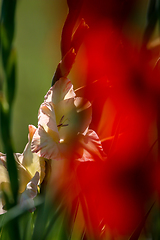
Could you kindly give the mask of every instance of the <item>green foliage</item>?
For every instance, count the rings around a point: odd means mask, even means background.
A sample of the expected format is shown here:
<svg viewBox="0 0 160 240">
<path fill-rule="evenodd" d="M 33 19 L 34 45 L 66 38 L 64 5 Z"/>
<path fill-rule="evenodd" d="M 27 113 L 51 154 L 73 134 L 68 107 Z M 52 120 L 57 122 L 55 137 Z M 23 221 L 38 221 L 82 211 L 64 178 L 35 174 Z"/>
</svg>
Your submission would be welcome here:
<svg viewBox="0 0 160 240">
<path fill-rule="evenodd" d="M 11 136 L 11 118 L 12 106 L 14 98 L 15 89 L 16 71 L 16 56 L 15 52 L 12 48 L 12 43 L 14 35 L 14 21 L 16 5 L 16 0 L 12 1 L 4 0 L 6 1 L 2 1 L 1 23 L 0 27 L 1 31 L 1 58 L 3 63 L 4 73 L 6 84 L 7 91 L 6 95 L 6 99 L 3 94 L 0 100 L 1 124 L 1 134 L 5 151 L 7 158 L 7 166 L 10 180 L 11 184 L 11 190 L 13 198 L 13 203 L 10 198 L 6 195 L 5 199 L 7 204 L 7 208 L 9 209 L 17 204 L 18 188 L 19 190 L 18 179 L 18 175 L 17 168 L 13 152 L 13 146 Z M 6 229 L 8 229 L 8 235 L 10 239 L 15 239 L 19 240 L 20 239 L 18 223 L 18 220 L 15 216 L 13 220 L 12 220 L 5 226 L 3 231 L 7 233 Z M 7 238 L 6 236 L 2 234 L 2 239 Z"/>
<path fill-rule="evenodd" d="M 150 0 L 148 6 L 147 19 L 146 26 L 143 37 L 143 43 L 142 48 L 144 48 L 144 50 L 147 46 L 147 44 L 151 38 L 154 31 L 158 22 L 159 25 L 160 19 L 160 1 L 158 0 Z"/>
<path fill-rule="evenodd" d="M 14 98 L 15 89 L 16 73 L 16 56 L 15 51 L 12 47 L 12 43 L 14 35 L 14 21 L 16 5 L 16 1 L 6 1 L 2 1 L 1 24 L 2 33 L 1 36 L 1 49 L 2 59 L 4 70 L 6 83 L 7 93 L 6 92 L 7 98 L 3 94 L 0 102 L 1 120 L 1 133 L 4 147 L 7 157 L 7 166 L 9 174 L 11 185 L 12 195 L 13 193 L 14 204 L 17 204 L 17 196 L 19 187 L 18 184 L 18 174 L 15 159 L 13 153 L 13 146 L 11 136 L 11 124 L 12 106 Z"/>
</svg>

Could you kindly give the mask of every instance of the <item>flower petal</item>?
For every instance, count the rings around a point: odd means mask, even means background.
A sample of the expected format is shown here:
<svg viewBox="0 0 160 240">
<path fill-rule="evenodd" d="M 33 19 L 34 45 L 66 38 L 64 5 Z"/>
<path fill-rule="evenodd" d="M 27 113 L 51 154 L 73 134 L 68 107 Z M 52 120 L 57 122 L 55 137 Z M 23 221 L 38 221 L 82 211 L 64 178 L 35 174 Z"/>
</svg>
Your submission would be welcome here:
<svg viewBox="0 0 160 240">
<path fill-rule="evenodd" d="M 34 176 L 27 185 L 25 190 L 21 195 L 20 199 L 20 203 L 21 207 L 25 208 L 26 207 L 30 209 L 32 210 L 30 211 L 34 211 L 35 210 L 34 206 L 34 202 L 33 200 L 37 195 L 37 186 L 40 178 L 39 173 L 40 172 L 36 172 Z"/>
<path fill-rule="evenodd" d="M 48 102 L 53 102 L 53 104 L 56 104 L 61 101 L 65 99 L 74 98 L 75 96 L 74 89 L 73 91 L 73 86 L 70 80 L 64 77 L 63 77 L 59 79 L 50 89 L 47 93 L 45 97 L 45 101 Z"/>
<path fill-rule="evenodd" d="M 6 165 L 6 154 L 4 154 L 0 152 L 0 165 L 2 165 L 6 168 L 7 168 Z"/>
<path fill-rule="evenodd" d="M 29 143 L 25 146 L 27 147 L 24 149 L 22 161 L 23 166 L 29 171 L 32 177 L 33 177 L 36 171 L 38 171 L 40 175 L 40 184 L 43 180 L 45 175 L 45 162 L 44 158 L 40 157 L 35 153 L 32 153 L 31 150 L 31 143 Z"/>
<path fill-rule="evenodd" d="M 28 140 L 30 143 L 36 130 L 36 127 L 34 125 L 30 125 L 28 126 L 29 132 L 28 136 Z"/>
<path fill-rule="evenodd" d="M 0 153 L 0 191 L 1 189 L 1 184 L 4 183 L 9 183 L 9 177 L 8 172 L 6 166 L 6 155 L 2 153 Z"/>
<path fill-rule="evenodd" d="M 62 159 L 61 153 L 59 149 L 59 143 L 57 144 L 50 135 L 46 132 L 42 126 L 39 126 L 34 135 L 31 144 L 31 150 L 33 153 L 37 153 L 39 157 L 43 157 L 49 159 L 55 159 L 57 160 Z"/>
<path fill-rule="evenodd" d="M 41 125 L 45 130 L 53 139 L 55 142 L 59 142 L 59 134 L 57 126 L 55 112 L 54 106 L 51 102 L 49 103 L 45 103 L 41 104 L 40 111 L 39 109 L 39 114 L 38 125 Z"/>
<path fill-rule="evenodd" d="M 4 206 L 2 196 L 0 196 L 0 215 L 1 215 L 7 212 L 6 211 L 6 210 L 3 209 Z"/>
<path fill-rule="evenodd" d="M 18 172 L 20 186 L 19 187 L 19 191 L 20 193 L 24 191 L 28 182 L 31 180 L 32 176 L 29 171 L 25 168 L 21 162 L 21 159 L 23 159 L 23 155 L 21 154 L 22 155 L 18 154 L 16 154 L 14 155 L 16 160 Z"/>
<path fill-rule="evenodd" d="M 36 153 L 32 153 L 31 150 L 31 141 L 35 132 L 37 128 L 32 125 L 29 125 L 29 132 L 28 136 L 29 142 L 27 143 L 23 152 L 23 154 L 16 154 L 18 160 L 23 166 L 29 172 L 32 178 L 35 174 L 37 170 L 38 171 L 40 175 L 40 184 L 43 180 L 45 175 L 45 162 L 44 158 L 40 158 Z"/>
<path fill-rule="evenodd" d="M 57 124 L 59 131 L 60 139 L 62 139 L 66 142 L 68 142 L 71 140 L 73 140 L 79 131 L 80 127 L 80 120 L 77 113 L 76 108 L 74 104 L 74 99 L 67 99 L 65 100 L 64 100 L 55 105 L 55 111 L 57 123 L 58 125 Z"/>
<path fill-rule="evenodd" d="M 78 156 L 77 159 L 79 161 L 85 162 L 86 161 L 93 161 L 98 158 L 99 159 L 104 160 L 106 159 L 106 155 L 103 150 L 101 143 L 98 136 L 94 130 L 89 129 L 86 135 L 80 134 L 79 133 L 78 140 L 78 144 L 76 152 L 77 156 Z"/>
<path fill-rule="evenodd" d="M 76 97 L 74 101 L 74 103 L 76 107 L 77 112 L 79 121 L 79 132 L 82 133 L 88 128 L 91 122 L 92 118 L 92 108 L 91 103 L 87 100 L 83 98 L 79 97 Z"/>
<path fill-rule="evenodd" d="M 22 192 L 24 191 L 27 184 L 31 179 L 32 178 L 28 170 L 23 166 L 21 162 L 22 156 L 22 154 L 17 153 L 15 154 L 14 155 L 15 159 L 17 164 L 18 174 L 20 184 L 19 189 L 20 192 Z M 8 189 L 8 184 L 9 183 L 10 185 L 10 181 L 7 169 L 5 165 L 6 159 L 6 155 L 4 154 L 0 154 L 0 184 L 5 183 L 7 183 L 7 184 L 3 184 L 3 187 L 7 186 Z"/>
</svg>

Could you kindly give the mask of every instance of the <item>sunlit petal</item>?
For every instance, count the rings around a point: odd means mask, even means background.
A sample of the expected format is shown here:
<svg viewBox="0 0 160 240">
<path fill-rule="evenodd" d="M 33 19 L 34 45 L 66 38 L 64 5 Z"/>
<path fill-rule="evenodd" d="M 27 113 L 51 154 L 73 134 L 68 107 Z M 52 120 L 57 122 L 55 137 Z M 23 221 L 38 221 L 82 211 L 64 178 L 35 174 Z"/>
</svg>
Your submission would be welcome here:
<svg viewBox="0 0 160 240">
<path fill-rule="evenodd" d="M 37 171 L 39 172 L 40 176 L 40 182 L 42 182 L 44 178 L 45 174 L 45 162 L 44 158 L 39 157 L 36 153 L 32 153 L 31 150 L 31 141 L 33 137 L 32 132 L 33 134 L 33 129 L 35 134 L 36 128 L 30 125 L 29 128 L 29 137 L 30 141 L 27 144 L 22 155 L 21 160 L 22 165 L 28 170 L 32 177 L 34 176 Z"/>
<path fill-rule="evenodd" d="M 20 193 L 24 191 L 28 182 L 30 181 L 32 177 L 31 173 L 27 170 L 28 169 L 24 167 L 19 159 L 22 159 L 23 155 L 21 153 L 21 156 L 18 155 L 17 157 L 17 154 L 15 154 L 15 158 L 16 160 L 18 173 L 19 181 L 20 185 L 19 183 L 19 191 Z"/>
<path fill-rule="evenodd" d="M 42 126 L 39 126 L 34 135 L 31 144 L 31 151 L 37 153 L 39 157 L 43 157 L 49 159 L 54 159 L 58 160 L 63 158 L 62 157 L 59 148 L 58 144 L 54 141 L 52 137 L 44 130 Z"/>
<path fill-rule="evenodd" d="M 59 134 L 56 121 L 54 106 L 52 103 L 43 103 L 40 108 L 39 115 L 38 124 L 42 126 L 48 134 L 50 134 L 54 141 L 58 142 L 59 140 Z"/>
<path fill-rule="evenodd" d="M 36 130 L 36 127 L 33 125 L 29 125 L 28 128 L 29 132 L 28 136 L 28 140 L 30 143 Z"/>
<path fill-rule="evenodd" d="M 50 102 L 54 102 L 52 103 L 56 104 L 61 101 L 65 99 L 74 98 L 75 96 L 75 94 L 73 90 L 73 86 L 70 80 L 66 78 L 62 77 L 64 78 L 61 78 L 53 85 L 48 92 L 45 97 L 45 101 Z"/>
</svg>

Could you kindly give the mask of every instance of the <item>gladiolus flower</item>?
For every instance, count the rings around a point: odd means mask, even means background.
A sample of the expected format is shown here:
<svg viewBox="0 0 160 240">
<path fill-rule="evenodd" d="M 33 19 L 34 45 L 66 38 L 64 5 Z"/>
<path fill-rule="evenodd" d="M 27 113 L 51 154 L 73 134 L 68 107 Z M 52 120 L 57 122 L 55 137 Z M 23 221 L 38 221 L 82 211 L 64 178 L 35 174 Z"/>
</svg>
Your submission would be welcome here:
<svg viewBox="0 0 160 240">
<path fill-rule="evenodd" d="M 39 110 L 38 121 L 38 129 L 36 130 L 32 140 L 31 147 L 32 152 L 37 153 L 39 157 L 43 157 L 48 159 L 57 160 L 61 160 L 65 158 L 71 157 L 71 153 L 77 160 L 84 161 L 92 161 L 95 156 L 97 156 L 102 159 L 103 157 L 103 150 L 99 139 L 96 133 L 92 130 L 88 129 L 91 122 L 92 116 L 91 103 L 85 99 L 78 96 L 77 98 L 70 80 L 66 78 L 60 78 L 50 89 L 46 95 L 44 101 L 41 105 Z"/>
</svg>

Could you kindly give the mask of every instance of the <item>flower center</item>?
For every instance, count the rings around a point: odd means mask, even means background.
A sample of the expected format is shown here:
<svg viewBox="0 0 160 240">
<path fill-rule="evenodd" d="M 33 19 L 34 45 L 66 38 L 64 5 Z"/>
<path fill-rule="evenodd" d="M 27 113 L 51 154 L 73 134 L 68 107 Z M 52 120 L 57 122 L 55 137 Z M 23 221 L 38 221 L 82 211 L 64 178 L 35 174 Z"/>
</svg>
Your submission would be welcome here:
<svg viewBox="0 0 160 240">
<path fill-rule="evenodd" d="M 68 124 L 63 124 L 65 123 L 67 119 L 62 123 L 63 119 L 64 119 L 64 115 L 63 115 L 60 120 L 59 124 L 57 126 L 59 131 L 61 127 L 64 127 L 70 125 Z"/>
</svg>

